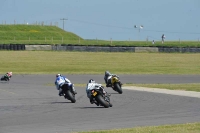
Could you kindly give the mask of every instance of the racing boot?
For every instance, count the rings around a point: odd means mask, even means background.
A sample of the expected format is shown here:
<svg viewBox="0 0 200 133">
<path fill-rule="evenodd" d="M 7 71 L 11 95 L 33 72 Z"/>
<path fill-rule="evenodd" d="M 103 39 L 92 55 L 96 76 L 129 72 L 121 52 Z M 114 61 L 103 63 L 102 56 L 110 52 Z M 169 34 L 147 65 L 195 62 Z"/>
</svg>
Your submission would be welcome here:
<svg viewBox="0 0 200 133">
<path fill-rule="evenodd" d="M 90 103 L 93 104 L 94 102 L 93 98 L 91 96 L 90 101 Z"/>
<path fill-rule="evenodd" d="M 123 85 L 121 81 L 119 81 L 120 85 L 122 86 Z"/>
<path fill-rule="evenodd" d="M 77 93 L 74 87 L 72 88 L 73 90 L 74 95 L 77 94 Z"/>
<path fill-rule="evenodd" d="M 63 92 L 61 88 L 60 87 L 59 94 L 57 95 L 62 96 L 63 96 Z"/>
<path fill-rule="evenodd" d="M 106 84 L 106 87 L 112 87 L 112 85 L 110 84 Z"/>
</svg>

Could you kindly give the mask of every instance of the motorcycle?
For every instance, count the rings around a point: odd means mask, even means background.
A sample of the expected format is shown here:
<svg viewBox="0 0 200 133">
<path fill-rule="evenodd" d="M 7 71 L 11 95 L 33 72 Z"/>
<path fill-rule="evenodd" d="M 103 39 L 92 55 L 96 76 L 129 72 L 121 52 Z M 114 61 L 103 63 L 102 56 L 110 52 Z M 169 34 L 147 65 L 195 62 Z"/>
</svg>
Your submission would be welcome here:
<svg viewBox="0 0 200 133">
<path fill-rule="evenodd" d="M 70 83 L 68 87 L 68 84 L 67 83 L 63 85 L 62 88 L 64 98 L 69 100 L 73 103 L 75 103 L 76 102 L 75 95 L 73 91 L 74 84 Z"/>
<path fill-rule="evenodd" d="M 120 81 L 119 77 L 118 77 L 115 75 L 114 74 L 111 78 L 111 83 L 113 90 L 119 93 L 120 94 L 124 93 L 123 92 L 121 86 L 122 88 L 122 85 Z"/>
<path fill-rule="evenodd" d="M 91 90 L 91 96 L 93 99 L 94 103 L 98 106 L 101 105 L 99 106 L 104 106 L 106 108 L 112 107 L 112 104 L 110 102 L 110 96 L 106 93 L 104 94 L 102 90 L 103 89 L 95 89 Z"/>
<path fill-rule="evenodd" d="M 1 81 L 9 81 L 10 80 L 9 77 L 3 76 L 1 77 Z"/>
</svg>

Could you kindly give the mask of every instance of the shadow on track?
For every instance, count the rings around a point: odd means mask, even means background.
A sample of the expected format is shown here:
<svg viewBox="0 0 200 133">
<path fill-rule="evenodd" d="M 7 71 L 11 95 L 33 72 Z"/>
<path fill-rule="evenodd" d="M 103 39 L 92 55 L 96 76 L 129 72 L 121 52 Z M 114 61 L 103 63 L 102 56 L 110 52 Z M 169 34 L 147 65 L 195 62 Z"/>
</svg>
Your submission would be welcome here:
<svg viewBox="0 0 200 133">
<path fill-rule="evenodd" d="M 96 106 L 94 107 L 75 107 L 73 108 L 84 109 L 92 109 L 105 108 L 101 106 Z"/>
<path fill-rule="evenodd" d="M 51 102 L 51 104 L 58 104 L 59 103 L 60 104 L 71 103 L 73 102 L 68 101 L 64 102 Z M 73 103 L 73 104 L 74 104 L 75 103 Z"/>
</svg>

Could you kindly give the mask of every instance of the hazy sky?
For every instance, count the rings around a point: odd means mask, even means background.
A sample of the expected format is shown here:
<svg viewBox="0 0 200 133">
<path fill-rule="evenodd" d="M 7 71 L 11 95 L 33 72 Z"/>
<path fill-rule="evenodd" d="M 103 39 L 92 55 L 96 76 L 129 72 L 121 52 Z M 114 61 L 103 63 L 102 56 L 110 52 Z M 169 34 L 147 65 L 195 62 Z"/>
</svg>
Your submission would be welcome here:
<svg viewBox="0 0 200 133">
<path fill-rule="evenodd" d="M 67 19 L 64 24 L 64 29 L 80 36 L 85 39 L 99 39 L 108 40 L 111 38 L 114 40 L 144 40 L 148 37 L 151 40 L 161 40 L 161 35 L 165 34 L 167 40 L 188 40 L 200 40 L 200 0 L 0 0 L 0 23 L 14 24 L 14 21 L 21 24 L 26 23 L 32 24 L 38 22 L 43 22 L 49 25 L 50 23 L 54 24 L 58 23 L 59 28 L 63 28 L 63 21 L 59 19 L 65 18 Z M 134 24 L 138 26 L 143 25 L 144 27 L 139 33 L 139 28 L 134 28 Z"/>
</svg>

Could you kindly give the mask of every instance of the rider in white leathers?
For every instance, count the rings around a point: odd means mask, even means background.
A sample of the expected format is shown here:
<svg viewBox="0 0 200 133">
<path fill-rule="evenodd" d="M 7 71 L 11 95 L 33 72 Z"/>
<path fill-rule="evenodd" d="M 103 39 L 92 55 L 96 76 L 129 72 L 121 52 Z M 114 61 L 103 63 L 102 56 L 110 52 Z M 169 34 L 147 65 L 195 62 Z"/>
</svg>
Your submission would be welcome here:
<svg viewBox="0 0 200 133">
<path fill-rule="evenodd" d="M 96 89 L 103 89 L 103 93 L 106 94 L 107 93 L 103 88 L 101 84 L 95 83 L 96 82 L 92 79 L 90 79 L 89 82 L 86 87 L 86 91 L 87 97 L 90 99 L 90 103 L 93 104 L 94 102 L 91 96 L 91 90 Z"/>
<path fill-rule="evenodd" d="M 68 85 L 69 86 L 72 84 L 70 80 L 63 76 L 60 75 L 62 74 L 57 74 L 56 77 L 55 84 L 58 91 L 59 89 L 59 94 L 57 95 L 62 96 L 63 95 L 62 92 L 62 87 L 66 82 Z M 74 87 L 72 87 L 74 94 L 77 94 L 76 89 L 75 91 Z"/>
</svg>

